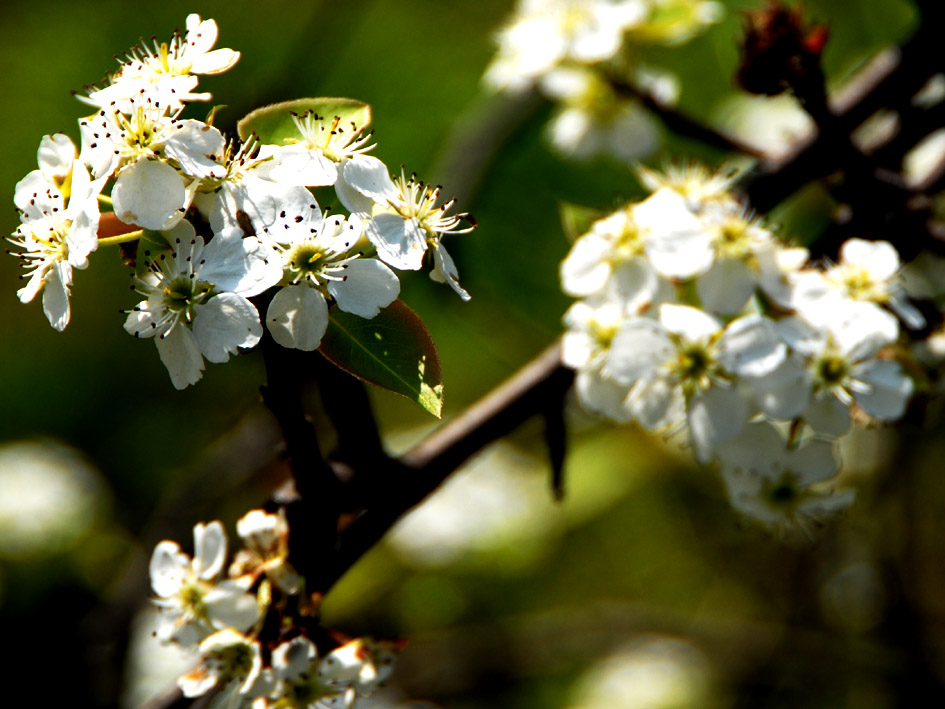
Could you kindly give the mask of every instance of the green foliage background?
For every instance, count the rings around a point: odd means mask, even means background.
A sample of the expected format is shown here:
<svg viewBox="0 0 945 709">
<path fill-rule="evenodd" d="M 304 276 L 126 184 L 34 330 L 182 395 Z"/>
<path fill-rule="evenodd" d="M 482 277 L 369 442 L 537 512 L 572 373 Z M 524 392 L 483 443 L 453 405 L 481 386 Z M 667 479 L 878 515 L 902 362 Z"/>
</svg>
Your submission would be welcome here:
<svg viewBox="0 0 945 709">
<path fill-rule="evenodd" d="M 461 550 L 450 563 L 428 568 L 382 544 L 326 599 L 326 621 L 346 630 L 410 637 L 399 680 L 409 693 L 453 707 L 572 707 L 581 703 L 580 677 L 599 658 L 652 634 L 686 640 L 705 655 L 711 680 L 698 692 L 673 704 L 613 703 L 614 707 L 896 707 L 909 683 L 941 689 L 945 565 L 939 512 L 945 509 L 934 433 L 914 434 L 907 451 L 894 435 L 881 436 L 873 466 L 847 454 L 862 491 L 852 514 L 816 540 L 787 545 L 736 519 L 715 476 L 630 429 L 599 427 L 575 414 L 564 504 L 549 503 L 538 426 L 528 425 L 513 438 L 521 452 L 486 459 L 497 467 L 514 458 L 539 511 Z M 541 134 L 550 109 L 541 105 L 520 115 L 477 184 L 464 169 L 501 107 L 481 92 L 479 79 L 493 52 L 492 35 L 511 8 L 511 2 L 414 0 L 167 2 L 148 7 L 115 1 L 8 3 L 0 13 L 1 181 L 11 202 L 1 229 L 14 231 L 13 186 L 34 167 L 40 136 L 62 130 L 78 141 L 77 121 L 84 109 L 68 92 L 103 76 L 141 35 L 167 39 L 190 11 L 218 20 L 221 45 L 243 52 L 232 72 L 200 82 L 225 108 L 216 122 L 226 129 L 257 105 L 306 96 L 350 96 L 372 104 L 378 158 L 462 193 L 481 228 L 446 241 L 473 301 L 465 305 L 450 290 L 414 273 L 404 276 L 402 298 L 424 318 L 439 348 L 446 384 L 444 418 L 456 414 L 555 338 L 568 300 L 559 292 L 556 267 L 569 248 L 558 218 L 559 201 L 604 208 L 641 193 L 627 167 L 602 159 L 576 165 L 550 154 Z M 272 449 L 274 431 L 258 400 L 264 370 L 258 352 L 240 356 L 226 366 L 209 365 L 202 382 L 181 393 L 173 389 L 152 345 L 127 336 L 118 310 L 133 303 L 118 255 L 103 249 L 75 276 L 72 322 L 63 334 L 49 328 L 39 304 L 18 304 L 16 259 L 0 259 L 0 441 L 43 438 L 76 448 L 103 473 L 109 498 L 88 535 L 52 557 L 0 561 L 0 618 L 7 644 L 25 659 L 0 671 L 20 679 L 34 672 L 42 703 L 108 704 L 122 674 L 122 647 L 108 642 L 110 624 L 125 621 L 130 587 L 146 593 L 146 561 L 155 542 L 168 536 L 188 547 L 192 523 L 220 517 L 231 531 L 237 517 L 263 501 L 280 468 L 261 459 L 259 474 L 240 453 Z M 825 68 L 836 85 L 875 51 L 908 35 L 915 17 L 907 0 L 809 0 L 810 15 L 832 27 Z M 646 52 L 646 59 L 674 70 L 682 81 L 682 109 L 705 118 L 734 90 L 739 9 L 755 3 L 730 1 L 727 20 L 683 48 Z M 390 395 L 374 392 L 379 419 L 392 448 L 402 447 L 434 424 L 418 407 Z M 670 135 L 660 157 L 721 157 Z M 829 585 L 857 563 L 874 570 L 881 584 Z M 40 678 L 51 670 L 62 678 L 54 686 Z M 791 223 L 817 223 L 801 210 Z"/>
</svg>

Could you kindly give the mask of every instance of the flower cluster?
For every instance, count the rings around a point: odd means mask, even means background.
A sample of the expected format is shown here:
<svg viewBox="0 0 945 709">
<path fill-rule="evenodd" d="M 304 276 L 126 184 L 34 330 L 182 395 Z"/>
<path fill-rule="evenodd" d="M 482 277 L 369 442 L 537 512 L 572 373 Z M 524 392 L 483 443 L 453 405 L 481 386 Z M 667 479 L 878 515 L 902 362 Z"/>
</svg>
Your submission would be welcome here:
<svg viewBox="0 0 945 709">
<path fill-rule="evenodd" d="M 132 285 L 142 299 L 127 311 L 125 330 L 137 337 L 152 338 L 176 388 L 183 388 L 201 379 L 205 361 L 224 362 L 241 348 L 253 348 L 263 336 L 263 323 L 283 347 L 314 351 L 327 331 L 330 306 L 370 319 L 398 298 L 401 284 L 395 270 L 418 270 L 428 260 L 432 279 L 449 284 L 465 301 L 470 296 L 459 284 L 457 268 L 442 244 L 443 234 L 470 232 L 476 224 L 468 214 L 450 214 L 453 201 L 440 201 L 440 189 L 403 175 L 393 177 L 381 160 L 367 154 L 374 147 L 365 125 L 309 110 L 285 115 L 294 133 L 270 145 L 252 135 L 244 142 L 226 136 L 211 123 L 180 117 L 188 102 L 210 100 L 210 94 L 195 92 L 199 75 L 222 73 L 239 61 L 239 52 L 216 48 L 217 25 L 190 14 L 185 35 L 176 34 L 170 42 L 134 48 L 103 86 L 78 97 L 96 111 L 79 121 L 80 151 L 66 135 L 45 136 L 39 148 L 39 166 L 17 185 L 14 199 L 23 223 L 9 239 L 18 249 L 28 283 L 17 294 L 24 303 L 43 293 L 43 307 L 53 328 L 64 330 L 70 319 L 69 298 L 74 269 L 87 268 L 89 255 L 103 244 L 136 244 L 136 271 Z M 325 214 L 310 188 L 330 188 L 349 214 Z M 263 318 L 256 307 L 269 301 Z M 111 206 L 111 212 L 100 212 L 99 204 Z M 271 290 L 271 298 L 252 300 Z M 367 106 L 359 115 L 369 119 Z"/>
<path fill-rule="evenodd" d="M 159 614 L 156 636 L 164 642 L 196 650 L 201 659 L 194 668 L 177 679 L 184 696 L 194 698 L 214 692 L 211 706 L 229 707 L 248 706 L 263 709 L 268 706 L 307 708 L 352 707 L 359 697 L 370 696 L 391 674 L 400 642 L 359 638 L 336 642 L 321 655 L 296 616 L 305 603 L 304 582 L 288 561 L 288 527 L 283 513 L 273 514 L 254 509 L 237 522 L 237 530 L 245 546 L 237 553 L 228 573 L 224 573 L 227 556 L 227 537 L 219 520 L 194 527 L 194 557 L 187 556 L 174 541 L 161 541 L 155 549 L 150 562 L 151 581 Z M 273 627 L 279 632 L 271 638 Z"/>
<path fill-rule="evenodd" d="M 647 44 L 674 45 L 685 42 L 722 17 L 722 5 L 708 0 L 520 0 L 514 15 L 497 36 L 498 53 L 484 74 L 484 83 L 494 90 L 518 92 L 535 87 L 559 107 L 548 128 L 551 144 L 566 156 L 581 159 L 604 153 L 630 160 L 648 154 L 656 145 L 658 133 L 651 120 L 636 101 L 627 97 L 627 89 L 647 91 L 662 103 L 675 103 L 678 92 L 677 81 L 670 73 L 640 64 L 633 56 L 635 46 Z"/>
<path fill-rule="evenodd" d="M 807 249 L 787 246 L 731 195 L 730 179 L 693 167 L 662 174 L 642 168 L 639 175 L 652 194 L 596 221 L 574 244 L 560 268 L 563 291 L 579 299 L 564 316 L 563 362 L 576 370 L 576 393 L 586 409 L 616 422 L 636 421 L 646 429 L 672 434 L 684 431 L 699 462 L 718 462 L 734 506 L 771 526 L 810 520 L 852 501 L 852 492 L 831 495 L 828 481 L 838 470 L 833 441 L 850 430 L 852 420 L 894 421 L 902 416 L 915 386 L 895 358 L 901 323 L 912 329 L 924 326 L 923 316 L 909 302 L 899 278 L 900 260 L 892 244 L 851 239 L 841 249 L 839 262 L 825 267 L 810 265 Z"/>
</svg>

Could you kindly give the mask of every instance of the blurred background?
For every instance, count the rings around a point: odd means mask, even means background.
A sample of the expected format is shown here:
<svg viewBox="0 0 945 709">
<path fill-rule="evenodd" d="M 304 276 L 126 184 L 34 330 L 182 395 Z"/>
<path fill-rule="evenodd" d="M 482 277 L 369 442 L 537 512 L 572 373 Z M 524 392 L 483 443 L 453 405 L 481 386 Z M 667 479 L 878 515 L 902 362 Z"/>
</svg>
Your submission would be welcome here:
<svg viewBox="0 0 945 709">
<path fill-rule="evenodd" d="M 715 473 L 693 467 L 688 452 L 628 429 L 601 425 L 572 410 L 565 501 L 554 503 L 537 423 L 479 455 L 357 565 L 325 600 L 325 624 L 349 632 L 409 639 L 388 697 L 428 700 L 449 708 L 838 707 L 865 709 L 908 706 L 925 691 L 941 699 L 945 666 L 945 487 L 940 480 L 945 443 L 935 428 L 865 432 L 844 453 L 845 479 L 857 486 L 859 501 L 842 519 L 810 538 L 783 540 L 736 516 Z M 549 150 L 544 131 L 551 108 L 536 98 L 507 101 L 484 92 L 480 79 L 494 52 L 494 35 L 514 6 L 507 0 L 412 0 L 165 2 L 148 9 L 115 0 L 7 4 L 0 13 L 0 88 L 6 108 L 0 115 L 0 181 L 10 199 L 2 230 L 14 231 L 13 186 L 34 167 L 41 136 L 62 131 L 78 142 L 77 120 L 85 110 L 69 93 L 117 68 L 114 59 L 146 35 L 166 40 L 191 11 L 218 20 L 221 45 L 243 52 L 232 71 L 200 82 L 224 108 L 215 122 L 223 129 L 260 104 L 308 96 L 350 96 L 373 105 L 377 157 L 455 193 L 481 224 L 475 233 L 446 238 L 471 303 L 418 273 L 403 276 L 402 299 L 423 317 L 438 346 L 445 376 L 445 419 L 460 411 L 545 347 L 557 335 L 568 300 L 559 290 L 556 268 L 570 247 L 558 214 L 562 202 L 605 209 L 643 193 L 627 163 L 602 157 L 574 163 Z M 147 561 L 155 542 L 170 537 L 189 550 L 193 523 L 220 518 L 232 534 L 237 517 L 262 503 L 279 479 L 276 427 L 258 401 L 264 371 L 257 351 L 208 368 L 201 383 L 175 392 L 153 346 L 126 335 L 119 310 L 132 304 L 119 254 L 103 249 L 74 278 L 71 325 L 61 334 L 49 328 L 39 303 L 19 304 L 16 258 L 0 259 L 0 497 L 0 629 L 18 659 L 3 663 L 0 676 L 28 686 L 42 705 L 136 706 L 167 687 L 175 675 L 142 646 L 150 632 L 146 621 L 132 622 L 147 605 Z M 644 59 L 677 74 L 682 110 L 774 151 L 806 124 L 789 100 L 746 108 L 734 82 L 741 9 L 758 4 L 730 0 L 724 20 L 684 46 L 644 51 Z M 810 16 L 831 26 L 825 61 L 830 83 L 838 86 L 881 48 L 902 40 L 914 29 L 915 13 L 907 0 L 808 0 Z M 437 424 L 429 415 L 394 394 L 371 392 L 389 449 L 401 451 Z M 810 238 L 827 215 L 829 200 L 814 187 L 782 207 L 776 217 L 795 237 Z M 676 156 L 717 162 L 724 156 L 663 131 L 661 146 L 644 161 L 657 167 Z"/>
</svg>

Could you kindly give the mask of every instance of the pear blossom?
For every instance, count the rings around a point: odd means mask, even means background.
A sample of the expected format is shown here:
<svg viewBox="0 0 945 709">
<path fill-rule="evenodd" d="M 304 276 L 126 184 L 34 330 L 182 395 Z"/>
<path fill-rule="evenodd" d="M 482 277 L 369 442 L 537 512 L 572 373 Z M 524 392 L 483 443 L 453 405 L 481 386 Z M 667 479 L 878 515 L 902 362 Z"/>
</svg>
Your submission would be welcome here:
<svg viewBox="0 0 945 709">
<path fill-rule="evenodd" d="M 269 514 L 262 510 L 252 510 L 241 518 L 237 523 L 237 532 L 247 546 L 237 554 L 231 569 L 231 575 L 236 576 L 248 575 L 253 580 L 264 572 L 278 588 L 290 595 L 300 592 L 300 576 L 288 562 L 288 541 L 289 531 L 284 511 L 281 507 L 278 514 Z"/>
<path fill-rule="evenodd" d="M 641 314 L 662 301 L 668 301 L 673 297 L 670 283 L 658 273 L 646 256 L 645 232 L 636 224 L 633 204 L 594 222 L 589 232 L 577 239 L 559 268 L 563 291 L 572 296 L 591 297 L 599 294 L 623 304 L 627 314 L 634 315 Z"/>
<path fill-rule="evenodd" d="M 497 90 L 521 91 L 566 59 L 591 64 L 615 57 L 622 44 L 625 31 L 644 20 L 648 12 L 647 3 L 642 0 L 627 0 L 612 2 L 597 0 L 521 0 L 512 21 L 498 34 L 499 49 L 497 55 L 483 77 L 486 84 Z"/>
<path fill-rule="evenodd" d="M 306 210 L 321 213 L 311 193 L 304 186 L 282 184 L 269 179 L 257 142 L 252 139 L 244 143 L 230 142 L 223 149 L 217 160 L 220 170 L 201 180 L 192 204 L 208 219 L 214 232 L 238 228 L 248 235 L 262 235 L 284 222 L 288 214 L 296 216 Z"/>
<path fill-rule="evenodd" d="M 351 706 L 344 698 L 345 687 L 340 687 L 323 680 L 319 673 L 317 651 L 313 643 L 307 637 L 299 636 L 276 647 L 272 653 L 272 668 L 275 681 L 275 686 L 269 696 L 278 706 L 290 707 L 294 709 L 328 709 L 332 707 Z"/>
<path fill-rule="evenodd" d="M 404 647 L 402 642 L 369 638 L 358 638 L 342 645 L 331 652 L 319 663 L 318 672 L 319 679 L 331 685 L 345 688 L 345 706 L 351 706 L 358 697 L 370 696 L 393 672 L 397 654 Z"/>
<path fill-rule="evenodd" d="M 711 229 L 691 210 L 684 196 L 671 188 L 660 188 L 643 201 L 634 206 L 634 218 L 645 239 L 647 256 L 657 272 L 665 278 L 676 280 L 686 280 L 704 273 L 711 265 L 714 259 L 713 243 L 714 237 Z"/>
<path fill-rule="evenodd" d="M 79 121 L 82 146 L 80 157 L 90 168 L 96 178 L 106 177 L 141 160 L 158 160 L 170 163 L 186 176 L 200 178 L 222 175 L 224 171 L 219 165 L 226 142 L 218 129 L 201 121 L 177 118 L 163 106 L 154 103 L 133 101 L 135 109 L 126 115 L 113 106 L 104 107 L 92 116 Z"/>
<path fill-rule="evenodd" d="M 553 147 L 568 158 L 586 159 L 599 154 L 609 154 L 624 160 L 634 160 L 650 154 L 660 143 L 660 135 L 656 123 L 637 103 L 618 97 L 610 85 L 591 70 L 577 67 L 563 66 L 551 71 L 541 79 L 541 89 L 545 95 L 561 104 L 561 108 L 548 124 L 548 134 Z"/>
<path fill-rule="evenodd" d="M 789 448 L 781 435 L 770 423 L 749 423 L 735 439 L 720 444 L 718 451 L 720 469 L 730 500 L 735 508 L 768 528 L 785 532 L 795 527 L 808 534 L 815 524 L 853 503 L 855 495 L 853 490 L 834 491 L 826 482 L 837 473 L 838 465 L 834 445 L 827 440 L 809 439 Z"/>
<path fill-rule="evenodd" d="M 258 620 L 257 600 L 235 581 L 221 579 L 226 557 L 227 539 L 222 525 L 218 520 L 207 524 L 199 524 L 194 527 L 194 558 L 183 553 L 176 542 L 165 540 L 156 546 L 150 561 L 150 574 L 152 587 L 156 595 L 154 602 L 160 609 L 157 635 L 163 642 L 178 642 L 185 646 L 194 645 L 218 630 L 226 628 L 247 629 Z"/>
<path fill-rule="evenodd" d="M 202 696 L 214 688 L 222 689 L 214 698 L 211 707 L 236 707 L 242 699 L 252 699 L 265 693 L 267 683 L 262 675 L 262 656 L 259 642 L 231 628 L 225 628 L 210 635 L 200 643 L 199 650 L 202 657 L 199 665 L 189 672 L 179 677 L 177 682 L 184 696 L 190 698 Z"/>
<path fill-rule="evenodd" d="M 815 326 L 797 315 L 778 322 L 778 331 L 791 348 L 793 357 L 807 369 L 806 386 L 811 393 L 811 403 L 801 416 L 816 432 L 837 436 L 846 432 L 850 425 L 850 408 L 855 404 L 869 415 L 883 421 L 892 421 L 902 417 L 914 387 L 912 380 L 904 375 L 898 362 L 880 357 L 880 350 L 894 341 L 897 335 L 896 323 L 876 319 L 870 303 L 860 303 L 836 314 L 838 320 L 829 326 Z M 879 328 L 876 324 L 885 324 L 886 328 Z"/>
<path fill-rule="evenodd" d="M 116 179 L 112 192 L 116 216 L 126 223 L 158 231 L 172 228 L 182 217 L 192 200 L 200 179 L 222 176 L 224 170 L 219 164 L 225 144 L 223 136 L 216 128 L 195 120 L 179 120 L 168 115 L 164 109 L 152 104 L 138 105 L 131 114 L 126 115 L 113 106 L 101 109 L 95 116 L 79 121 L 82 140 L 81 159 L 89 165 L 95 178 L 104 179 L 114 174 Z"/>
<path fill-rule="evenodd" d="M 42 138 L 38 153 L 39 168 L 46 179 L 61 189 L 63 189 L 67 180 L 71 177 L 74 163 L 77 156 L 77 150 L 72 140 L 66 134 L 58 133 L 53 135 L 47 135 Z"/>
<path fill-rule="evenodd" d="M 889 307 L 909 328 L 916 329 L 924 326 L 925 320 L 919 311 L 909 303 L 899 277 L 900 263 L 898 253 L 893 245 L 885 241 L 868 241 L 860 239 L 849 239 L 840 248 L 840 262 L 820 274 L 813 272 L 800 281 L 795 289 L 793 305 L 806 319 L 819 324 L 825 324 L 835 310 L 850 301 L 873 304 L 877 310 L 876 317 L 882 319 L 881 306 Z"/>
<path fill-rule="evenodd" d="M 294 216 L 287 215 L 281 230 L 277 227 L 267 232 L 267 236 L 279 254 L 287 283 L 274 295 L 266 315 L 267 326 L 274 339 L 282 346 L 310 351 L 318 347 L 328 325 L 328 298 L 333 299 L 341 310 L 371 319 L 396 299 L 400 289 L 399 279 L 387 266 L 377 259 L 363 258 L 357 246 L 363 231 L 362 221 L 354 215 L 346 219 L 340 215 L 324 218 L 319 210 L 307 209 Z"/>
<path fill-rule="evenodd" d="M 725 326 L 705 313 L 687 306 L 664 304 L 659 307 L 659 320 L 637 317 L 628 319 L 613 337 L 603 374 L 630 388 L 625 404 L 633 417 L 648 429 L 674 430 L 686 421 L 695 453 L 701 462 L 707 462 L 718 444 L 732 438 L 739 433 L 751 414 L 747 399 L 737 386 L 740 379 L 764 377 L 778 367 L 786 357 L 786 348 L 777 335 L 772 321 L 757 315 L 744 316 Z"/>
<path fill-rule="evenodd" d="M 97 200 L 102 183 L 92 181 L 84 165 L 73 158 L 68 206 L 64 195 L 42 169 L 34 170 L 18 183 L 15 190 L 15 202 L 21 213 L 22 223 L 8 240 L 23 251 L 16 254 L 27 272 L 20 277 L 28 282 L 16 292 L 22 303 L 31 302 L 39 293 L 43 292 L 43 308 L 49 322 L 56 330 L 63 331 L 70 319 L 70 307 L 69 300 L 73 269 L 87 268 L 89 254 L 98 247 L 97 232 L 100 217 Z"/>
<path fill-rule="evenodd" d="M 690 210 L 698 213 L 710 203 L 736 204 L 731 190 L 738 173 L 733 170 L 712 170 L 699 163 L 672 163 L 660 171 L 637 165 L 636 172 L 641 184 L 653 193 L 663 188 L 669 188 L 684 197 Z"/>
<path fill-rule="evenodd" d="M 712 266 L 698 278 L 697 290 L 703 305 L 709 311 L 722 314 L 735 314 L 742 310 L 763 279 L 762 261 L 771 258 L 768 254 L 780 248 L 772 233 L 763 227 L 758 219 L 753 217 L 742 208 L 726 203 L 710 203 L 703 211 L 702 218 L 711 227 L 714 238 L 712 244 L 715 254 Z"/>
<path fill-rule="evenodd" d="M 632 415 L 623 404 L 630 388 L 603 375 L 610 352 L 610 346 L 626 317 L 623 309 L 616 303 L 608 300 L 598 301 L 588 300 L 575 302 L 564 315 L 564 323 L 567 329 L 562 339 L 562 363 L 566 366 L 576 369 L 575 390 L 584 408 L 591 412 L 615 421 L 625 422 L 631 419 Z"/>
<path fill-rule="evenodd" d="M 186 35 L 175 32 L 170 42 L 153 42 L 153 47 L 144 43 L 130 50 L 126 59 L 110 78 L 110 84 L 100 89 L 92 90 L 87 97 L 79 96 L 80 100 L 98 106 L 117 105 L 125 114 L 132 111 L 132 99 L 148 100 L 178 111 L 187 101 L 208 101 L 212 96 L 207 93 L 194 93 L 198 80 L 196 75 L 217 74 L 232 68 L 240 58 L 240 53 L 230 49 L 213 49 L 218 37 L 218 29 L 214 19 L 202 20 L 198 14 L 190 14 L 186 19 Z"/>
<path fill-rule="evenodd" d="M 187 221 L 182 222 L 172 237 L 172 250 L 151 256 L 147 250 L 143 256 L 149 259 L 147 271 L 134 280 L 136 290 L 147 298 L 129 311 L 125 324 L 126 331 L 138 337 L 153 337 L 162 361 L 167 368 L 174 386 L 181 389 L 200 380 L 204 357 L 212 362 L 224 362 L 241 347 L 248 348 L 255 346 L 263 334 L 258 313 L 248 298 L 263 292 L 281 279 L 282 272 L 274 251 L 253 237 L 241 238 L 239 230 L 227 230 L 217 234 L 206 246 Z"/>
<path fill-rule="evenodd" d="M 387 171 L 380 160 L 363 154 L 375 146 L 368 144 L 373 132 L 364 133 L 362 128 L 351 122 L 345 125 L 337 115 L 330 122 L 311 111 L 300 114 L 292 113 L 292 119 L 299 132 L 299 138 L 285 139 L 290 144 L 282 146 L 265 145 L 260 148 L 260 159 L 269 158 L 273 162 L 268 172 L 268 178 L 279 183 L 307 186 L 333 186 L 340 177 L 344 178 L 344 170 L 349 161 L 376 169 L 383 166 L 383 174 L 387 177 Z M 349 176 L 357 185 L 357 179 L 352 171 Z"/>
<path fill-rule="evenodd" d="M 408 179 L 402 174 L 388 185 L 381 183 L 378 190 L 384 202 L 376 201 L 371 218 L 366 224 L 366 235 L 376 249 L 380 259 L 397 269 L 416 270 L 421 267 L 424 254 L 429 246 L 434 249 L 434 280 L 447 283 L 466 301 L 470 296 L 459 284 L 455 265 L 440 243 L 441 235 L 449 233 L 469 233 L 477 226 L 471 216 L 466 213 L 447 215 L 456 199 L 437 205 L 441 187 L 431 188 L 414 176 Z"/>
</svg>

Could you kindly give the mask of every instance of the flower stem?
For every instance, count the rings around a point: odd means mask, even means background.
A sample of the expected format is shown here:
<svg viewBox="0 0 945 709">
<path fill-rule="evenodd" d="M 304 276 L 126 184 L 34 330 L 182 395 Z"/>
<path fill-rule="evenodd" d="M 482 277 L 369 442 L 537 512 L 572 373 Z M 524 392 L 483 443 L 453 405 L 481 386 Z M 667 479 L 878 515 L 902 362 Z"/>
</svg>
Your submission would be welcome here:
<svg viewBox="0 0 945 709">
<path fill-rule="evenodd" d="M 140 239 L 144 234 L 144 230 L 137 230 L 113 236 L 99 238 L 97 243 L 101 246 L 108 246 L 131 242 Z"/>
</svg>

